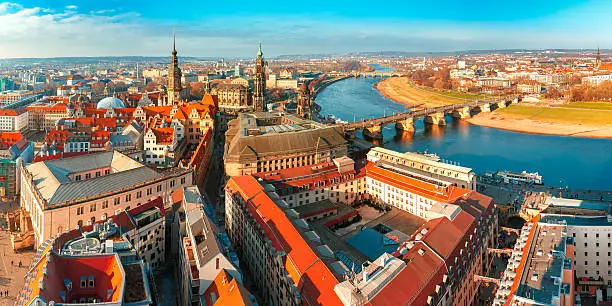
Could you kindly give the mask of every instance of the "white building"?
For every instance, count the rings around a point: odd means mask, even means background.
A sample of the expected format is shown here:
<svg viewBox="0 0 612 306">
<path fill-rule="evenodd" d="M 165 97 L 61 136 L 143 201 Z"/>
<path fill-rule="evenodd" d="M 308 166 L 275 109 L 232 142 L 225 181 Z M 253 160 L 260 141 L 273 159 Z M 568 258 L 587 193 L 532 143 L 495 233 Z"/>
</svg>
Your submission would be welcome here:
<svg viewBox="0 0 612 306">
<path fill-rule="evenodd" d="M 375 147 L 370 150 L 367 155 L 367 160 L 374 163 L 382 162 L 397 171 L 405 173 L 410 176 L 423 179 L 432 179 L 438 181 L 445 182 L 465 189 L 476 190 L 476 175 L 471 168 L 464 167 L 443 162 L 435 155 L 428 155 L 408 152 L 402 153 L 390 150 L 380 147 Z"/>
<path fill-rule="evenodd" d="M 599 75 L 584 77 L 582 79 L 582 84 L 587 84 L 593 86 L 597 86 L 606 81 L 612 81 L 612 74 L 608 75 Z"/>
<path fill-rule="evenodd" d="M 12 110 L 14 109 L 0 109 L 0 131 L 15 131 L 22 132 L 28 130 L 28 123 L 29 119 L 28 116 L 28 112 L 22 109 Z"/>
<path fill-rule="evenodd" d="M 172 127 L 152 127 L 147 129 L 144 135 L 144 143 L 143 147 L 145 156 L 145 162 L 150 164 L 161 165 L 165 165 L 168 157 L 178 147 L 178 138 L 175 129 Z"/>
<path fill-rule="evenodd" d="M 612 286 L 612 216 L 584 216 L 562 215 L 542 214 L 540 222 L 555 224 L 561 223 L 567 225 L 567 236 L 575 239 L 575 265 L 576 277 L 580 279 L 584 277 L 595 279 L 602 278 L 608 286 Z"/>
</svg>

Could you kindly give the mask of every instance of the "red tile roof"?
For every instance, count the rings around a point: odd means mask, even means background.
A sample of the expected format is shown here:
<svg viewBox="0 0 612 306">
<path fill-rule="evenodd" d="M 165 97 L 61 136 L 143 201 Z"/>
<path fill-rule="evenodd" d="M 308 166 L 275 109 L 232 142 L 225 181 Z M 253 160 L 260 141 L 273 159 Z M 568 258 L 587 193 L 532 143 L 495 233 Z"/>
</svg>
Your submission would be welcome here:
<svg viewBox="0 0 612 306">
<path fill-rule="evenodd" d="M 242 198 L 248 200 L 247 209 L 252 213 L 255 220 L 260 226 L 267 238 L 271 241 L 274 248 L 285 252 L 284 263 L 285 268 L 304 299 L 311 305 L 321 304 L 326 305 L 343 305 L 333 290 L 338 281 L 322 260 L 314 252 L 282 210 L 263 192 L 263 188 L 253 176 L 242 176 L 240 177 L 232 177 L 228 183 L 230 189 L 241 194 Z"/>
<path fill-rule="evenodd" d="M 374 298 L 370 301 L 372 305 L 427 305 L 428 296 L 435 292 L 436 285 L 441 284 L 444 276 L 448 272 L 444 261 L 423 243 L 418 242 L 405 254 L 404 259 L 407 263 L 404 269 L 374 296 Z M 420 249 L 422 253 L 419 253 Z"/>
<path fill-rule="evenodd" d="M 158 145 L 163 145 L 172 144 L 174 135 L 174 128 L 170 127 L 166 128 L 150 128 L 150 129 L 154 134 L 156 137 L 156 141 Z"/>
</svg>

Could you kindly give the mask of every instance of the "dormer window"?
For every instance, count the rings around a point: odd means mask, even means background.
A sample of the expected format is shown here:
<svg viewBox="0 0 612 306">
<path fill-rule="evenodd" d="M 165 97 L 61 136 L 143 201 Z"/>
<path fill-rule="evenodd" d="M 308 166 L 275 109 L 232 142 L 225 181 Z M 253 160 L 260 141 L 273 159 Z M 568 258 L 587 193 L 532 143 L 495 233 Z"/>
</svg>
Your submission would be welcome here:
<svg viewBox="0 0 612 306">
<path fill-rule="evenodd" d="M 81 288 L 86 288 L 86 278 L 85 276 L 81 276 L 80 287 Z"/>
<path fill-rule="evenodd" d="M 94 280 L 94 276 L 92 274 L 90 277 L 89 275 L 88 282 L 88 287 L 93 288 L 95 284 Z"/>
</svg>

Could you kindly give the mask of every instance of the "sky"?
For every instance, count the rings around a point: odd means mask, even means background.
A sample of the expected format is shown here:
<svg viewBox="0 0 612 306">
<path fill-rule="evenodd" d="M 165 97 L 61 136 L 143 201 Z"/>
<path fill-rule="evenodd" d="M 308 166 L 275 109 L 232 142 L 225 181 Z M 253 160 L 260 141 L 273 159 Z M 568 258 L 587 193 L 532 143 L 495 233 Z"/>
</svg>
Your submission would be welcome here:
<svg viewBox="0 0 612 306">
<path fill-rule="evenodd" d="M 290 54 L 334 54 L 352 52 L 396 51 L 423 52 L 502 49 L 537 49 L 568 48 L 577 49 L 612 48 L 612 1 L 608 0 L 419 0 L 378 0 L 279 1 L 147 0 L 28 0 L 16 2 L 0 2 L 0 58 L 80 56 L 167 56 L 170 52 L 175 31 L 179 56 L 212 57 L 253 57 L 257 51 L 257 44 L 261 40 L 265 56 L 271 57 Z"/>
</svg>

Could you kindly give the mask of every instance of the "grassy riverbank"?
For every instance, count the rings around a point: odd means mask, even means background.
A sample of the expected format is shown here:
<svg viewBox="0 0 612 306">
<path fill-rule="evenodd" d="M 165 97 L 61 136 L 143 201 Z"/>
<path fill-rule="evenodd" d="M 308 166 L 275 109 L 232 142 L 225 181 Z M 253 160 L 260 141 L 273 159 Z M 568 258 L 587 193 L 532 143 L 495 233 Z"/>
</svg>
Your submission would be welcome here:
<svg viewBox="0 0 612 306">
<path fill-rule="evenodd" d="M 504 109 L 500 109 L 490 113 L 482 113 L 468 120 L 471 123 L 484 126 L 527 133 L 567 136 L 602 138 L 612 138 L 612 103 L 592 104 L 589 101 L 584 103 L 575 103 L 556 106 L 518 105 L 513 105 Z"/>
<path fill-rule="evenodd" d="M 427 107 L 434 107 L 453 104 L 460 104 L 469 101 L 492 97 L 483 95 L 475 95 L 467 93 L 462 93 L 451 91 L 438 91 L 432 88 L 419 87 L 412 84 L 408 78 L 404 77 L 392 77 L 381 81 L 376 85 L 376 89 L 384 96 L 408 107 L 422 104 Z"/>
</svg>

